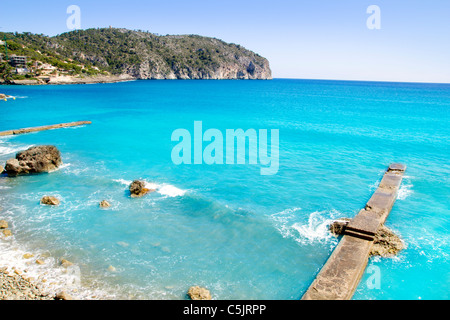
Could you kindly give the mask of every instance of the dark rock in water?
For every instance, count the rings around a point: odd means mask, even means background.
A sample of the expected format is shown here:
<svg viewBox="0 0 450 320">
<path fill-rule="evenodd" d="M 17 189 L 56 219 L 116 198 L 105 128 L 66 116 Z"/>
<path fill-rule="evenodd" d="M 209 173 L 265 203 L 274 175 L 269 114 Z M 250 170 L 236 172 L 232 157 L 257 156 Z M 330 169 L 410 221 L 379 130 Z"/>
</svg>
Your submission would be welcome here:
<svg viewBox="0 0 450 320">
<path fill-rule="evenodd" d="M 73 297 L 68 294 L 64 291 L 60 291 L 62 292 L 58 292 L 55 296 L 55 300 L 73 300 Z"/>
<path fill-rule="evenodd" d="M 65 268 L 67 268 L 73 265 L 73 263 L 65 259 L 61 259 L 60 261 L 60 265 Z"/>
<path fill-rule="evenodd" d="M 40 203 L 46 205 L 59 205 L 60 203 L 60 202 L 56 197 L 50 196 L 45 196 L 41 199 Z"/>
<path fill-rule="evenodd" d="M 106 200 L 103 200 L 101 201 L 99 206 L 102 208 L 108 208 L 112 205 Z"/>
<path fill-rule="evenodd" d="M 341 219 L 334 221 L 330 224 L 329 229 L 332 234 L 337 235 L 343 235 L 345 229 L 347 225 L 351 220 L 352 219 L 346 218 L 341 218 Z"/>
<path fill-rule="evenodd" d="M 37 147 L 32 147 L 24 151 L 17 153 L 15 159 L 11 159 L 6 162 L 5 170 L 9 176 L 14 176 L 28 174 L 48 172 L 52 171 L 58 168 L 62 163 L 60 152 L 55 146 L 35 146 Z"/>
<path fill-rule="evenodd" d="M 136 180 L 132 182 L 129 188 L 130 193 L 131 195 L 131 197 L 141 197 L 148 193 L 153 192 L 156 190 L 152 189 L 145 188 L 145 182 L 137 180 Z"/>
</svg>

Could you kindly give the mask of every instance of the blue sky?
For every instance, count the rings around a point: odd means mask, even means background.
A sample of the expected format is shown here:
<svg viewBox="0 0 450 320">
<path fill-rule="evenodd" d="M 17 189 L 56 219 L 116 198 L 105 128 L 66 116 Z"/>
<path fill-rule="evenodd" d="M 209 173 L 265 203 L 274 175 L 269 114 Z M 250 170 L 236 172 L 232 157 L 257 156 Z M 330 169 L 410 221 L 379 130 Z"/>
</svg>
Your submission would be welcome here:
<svg viewBox="0 0 450 320">
<path fill-rule="evenodd" d="M 68 5 L 78 5 L 81 10 L 81 28 L 104 27 L 108 26 L 147 30 L 161 34 L 197 34 L 219 38 L 225 41 L 241 44 L 269 59 L 274 77 L 283 78 L 360 80 L 426 82 L 450 82 L 450 0 L 444 0 L 294 0 L 169 0 L 159 1 L 130 0 L 126 1 L 108 0 L 40 0 L 8 1 L 0 0 L 0 31 L 24 31 L 54 35 L 69 31 L 65 22 L 69 16 L 66 12 Z M 366 11 L 370 5 L 377 5 L 381 11 L 381 30 L 369 30 L 365 23 L 370 15 Z"/>
</svg>

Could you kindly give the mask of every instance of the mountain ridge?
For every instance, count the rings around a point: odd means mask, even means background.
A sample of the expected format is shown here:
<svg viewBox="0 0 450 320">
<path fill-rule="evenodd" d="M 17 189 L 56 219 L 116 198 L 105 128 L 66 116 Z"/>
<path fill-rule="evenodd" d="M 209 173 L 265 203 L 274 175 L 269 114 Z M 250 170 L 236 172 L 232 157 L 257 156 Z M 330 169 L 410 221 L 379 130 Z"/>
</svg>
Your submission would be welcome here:
<svg viewBox="0 0 450 320">
<path fill-rule="evenodd" d="M 0 37 L 8 38 L 8 49 L 11 54 L 27 56 L 29 67 L 33 68 L 33 63 L 46 64 L 58 68 L 55 75 L 77 75 L 81 77 L 98 76 L 124 77 L 128 79 L 272 79 L 269 61 L 257 54 L 239 45 L 225 42 L 219 39 L 195 35 L 169 35 L 163 36 L 144 31 L 131 30 L 120 28 L 98 28 L 96 29 L 76 30 L 51 37 L 29 33 L 0 33 Z M 39 67 L 35 67 L 36 76 L 42 76 L 39 72 Z"/>
</svg>

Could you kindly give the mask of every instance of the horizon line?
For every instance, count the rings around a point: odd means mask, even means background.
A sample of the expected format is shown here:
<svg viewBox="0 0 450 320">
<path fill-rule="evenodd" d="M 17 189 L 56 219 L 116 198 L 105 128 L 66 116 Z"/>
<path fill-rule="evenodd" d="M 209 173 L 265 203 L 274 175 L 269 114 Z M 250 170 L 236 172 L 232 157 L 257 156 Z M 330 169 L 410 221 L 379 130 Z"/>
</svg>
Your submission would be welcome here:
<svg viewBox="0 0 450 320">
<path fill-rule="evenodd" d="M 450 81 L 448 82 L 444 82 L 422 81 L 407 81 L 385 80 L 373 80 L 343 79 L 339 79 L 317 78 L 306 78 L 284 77 L 273 77 L 273 80 L 305 80 L 312 81 L 310 80 L 317 81 L 336 81 L 357 82 L 368 82 L 387 83 L 391 83 L 418 84 L 439 84 L 450 85 Z"/>
</svg>

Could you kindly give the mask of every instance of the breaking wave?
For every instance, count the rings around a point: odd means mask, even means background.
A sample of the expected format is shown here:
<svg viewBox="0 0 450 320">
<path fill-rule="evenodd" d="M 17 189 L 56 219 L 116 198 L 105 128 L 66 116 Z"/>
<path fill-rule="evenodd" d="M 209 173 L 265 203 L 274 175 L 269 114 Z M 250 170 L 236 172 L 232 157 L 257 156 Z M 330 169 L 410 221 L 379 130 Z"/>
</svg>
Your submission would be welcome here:
<svg viewBox="0 0 450 320">
<path fill-rule="evenodd" d="M 157 193 L 158 193 L 167 197 L 177 197 L 184 196 L 188 190 L 184 190 L 176 187 L 170 184 L 160 184 L 144 181 L 145 183 L 145 187 L 149 189 L 155 189 Z M 115 179 L 112 181 L 119 183 L 128 187 L 132 182 L 132 180 L 119 179 Z"/>
<path fill-rule="evenodd" d="M 337 210 L 325 211 L 316 211 L 309 214 L 306 222 L 304 218 L 304 215 L 300 214 L 302 208 L 295 208 L 291 209 L 287 209 L 281 212 L 271 215 L 276 227 L 284 238 L 292 238 L 301 244 L 310 244 L 318 242 L 322 242 L 323 243 L 328 242 L 334 238 L 328 230 L 329 225 L 335 220 L 342 215 Z"/>
<path fill-rule="evenodd" d="M 398 193 L 397 199 L 400 200 L 404 200 L 410 196 L 414 192 L 412 189 L 413 185 L 409 183 L 410 184 L 402 184 L 402 185 L 399 190 Z"/>
</svg>

